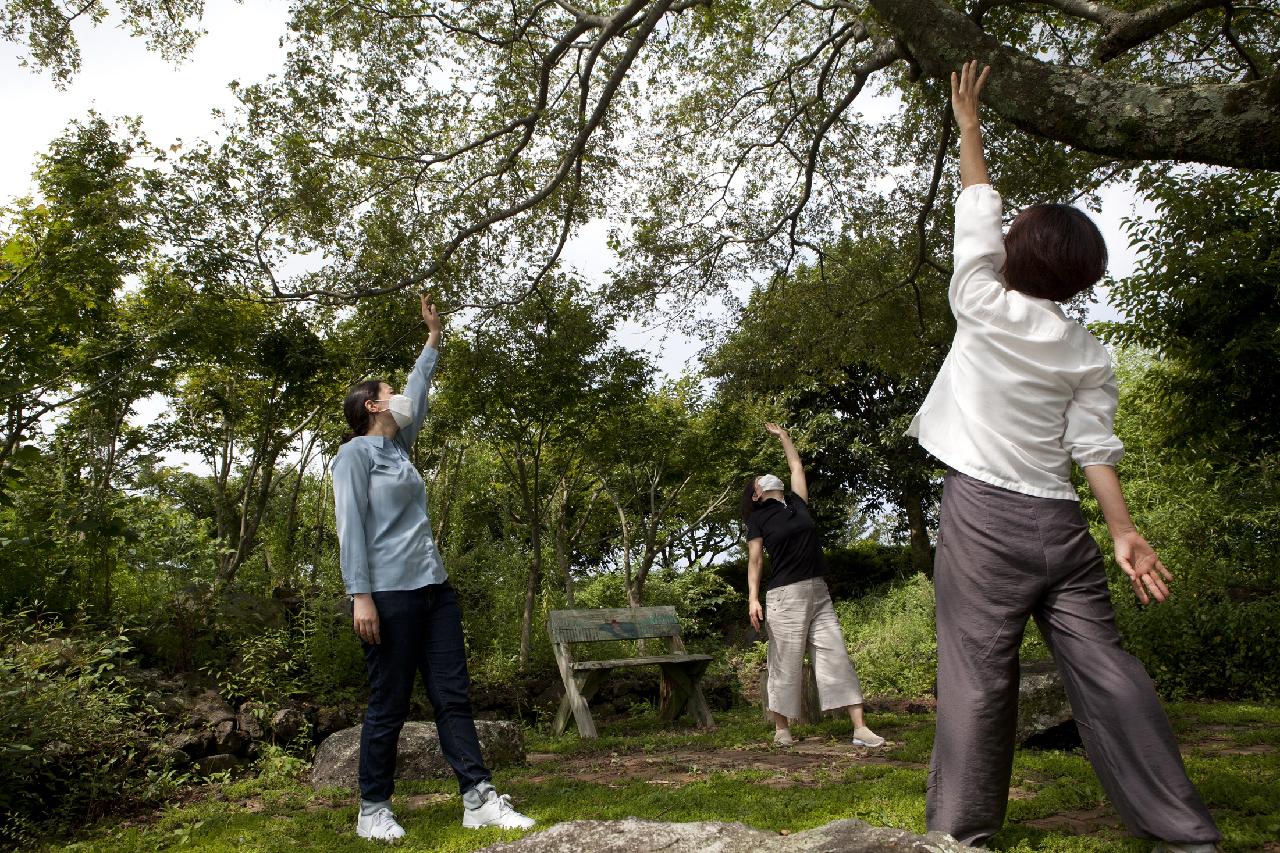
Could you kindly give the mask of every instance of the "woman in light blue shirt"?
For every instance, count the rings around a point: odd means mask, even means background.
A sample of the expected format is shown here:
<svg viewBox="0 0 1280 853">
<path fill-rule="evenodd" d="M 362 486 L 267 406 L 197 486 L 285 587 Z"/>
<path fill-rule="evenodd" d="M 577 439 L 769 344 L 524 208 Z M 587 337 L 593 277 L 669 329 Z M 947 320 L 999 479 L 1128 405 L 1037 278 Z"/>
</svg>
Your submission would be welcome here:
<svg viewBox="0 0 1280 853">
<path fill-rule="evenodd" d="M 426 416 L 429 384 L 437 363 L 443 325 L 430 297 L 421 296 L 421 312 L 430 334 L 400 395 L 386 382 L 371 380 L 352 386 L 343 405 L 350 430 L 331 465 L 342 578 L 353 603 L 354 628 L 362 643 L 370 685 L 370 696 L 362 730 L 359 769 L 361 804 L 356 831 L 360 837 L 394 842 L 405 835 L 391 809 L 398 739 L 407 716 L 416 673 L 421 672 L 434 713 L 442 752 L 458 779 L 464 805 L 463 825 L 468 828 L 495 827 L 528 829 L 535 822 L 511 807 L 508 797 L 497 795 L 483 760 L 469 700 L 469 684 L 460 610 L 436 545 L 427 512 L 425 485 L 409 454 Z"/>
</svg>

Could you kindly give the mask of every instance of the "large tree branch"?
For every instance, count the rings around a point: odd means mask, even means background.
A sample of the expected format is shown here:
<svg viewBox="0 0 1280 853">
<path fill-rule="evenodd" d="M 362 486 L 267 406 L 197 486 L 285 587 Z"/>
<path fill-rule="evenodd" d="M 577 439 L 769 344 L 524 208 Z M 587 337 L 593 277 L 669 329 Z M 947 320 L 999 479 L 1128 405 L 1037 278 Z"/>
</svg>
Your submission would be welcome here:
<svg viewBox="0 0 1280 853">
<path fill-rule="evenodd" d="M 1000 6 L 1034 3 L 1051 7 L 1067 15 L 1095 23 L 1105 28 L 1106 32 L 1097 46 L 1095 59 L 1101 64 L 1111 60 L 1157 36 L 1206 9 L 1230 6 L 1230 0 L 1169 0 L 1132 12 L 1126 12 L 1092 0 L 981 0 L 970 15 L 979 24 L 987 11 Z"/>
<path fill-rule="evenodd" d="M 977 58 L 993 66 L 984 100 L 1005 119 L 1030 132 L 1089 151 L 1121 159 L 1184 160 L 1227 166 L 1280 170 L 1280 75 L 1249 83 L 1164 86 L 1109 79 L 1043 62 L 1002 44 L 942 0 L 869 0 L 870 4 L 908 48 L 926 75 L 943 80 L 966 59 Z"/>
</svg>

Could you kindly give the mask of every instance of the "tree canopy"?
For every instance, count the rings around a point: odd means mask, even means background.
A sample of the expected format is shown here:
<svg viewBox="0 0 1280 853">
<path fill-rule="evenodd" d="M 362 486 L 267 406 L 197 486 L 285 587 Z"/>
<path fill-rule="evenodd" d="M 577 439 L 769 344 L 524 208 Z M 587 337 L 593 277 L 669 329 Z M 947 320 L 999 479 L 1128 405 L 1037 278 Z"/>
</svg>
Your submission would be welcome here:
<svg viewBox="0 0 1280 853">
<path fill-rule="evenodd" d="M 1030 198 L 1071 198 L 1128 171 L 1137 161 L 1198 163 L 1280 170 L 1280 7 L 1272 0 L 1237 7 L 1228 0 L 1164 0 L 1112 6 L 1097 2 L 979 0 L 959 8 L 942 0 L 640 0 L 601 2 L 480 0 L 358 4 L 303 0 L 292 7 L 286 66 L 277 77 L 238 89 L 243 105 L 223 143 L 189 153 L 179 166 L 203 192 L 174 202 L 207 237 L 217 236 L 228 272 L 273 298 L 353 298 L 435 283 L 461 304 L 491 305 L 521 296 L 550 272 L 577 228 L 593 216 L 612 222 L 623 259 L 613 293 L 632 300 L 712 291 L 746 272 L 787 267 L 835 241 L 859 208 L 884 192 L 883 176 L 939 165 L 949 145 L 944 83 L 951 69 L 973 55 L 994 66 L 985 101 L 1001 122 L 992 135 L 996 173 L 1035 172 Z M 108 4 L 93 2 L 66 13 L 59 4 L 6 0 L 0 13 L 0 34 L 26 45 L 29 61 L 64 77 L 75 70 L 77 52 L 68 22 L 76 15 L 105 21 Z M 188 48 L 202 3 L 140 3 L 123 4 L 119 21 L 170 54 Z M 858 113 L 872 92 L 890 97 L 897 111 L 878 121 Z M 931 217 L 937 181 L 911 198 L 919 217 Z M 300 255 L 325 259 L 304 273 L 284 274 L 283 259 Z M 1017 202 L 1020 182 L 1015 176 L 1001 185 Z"/>
</svg>

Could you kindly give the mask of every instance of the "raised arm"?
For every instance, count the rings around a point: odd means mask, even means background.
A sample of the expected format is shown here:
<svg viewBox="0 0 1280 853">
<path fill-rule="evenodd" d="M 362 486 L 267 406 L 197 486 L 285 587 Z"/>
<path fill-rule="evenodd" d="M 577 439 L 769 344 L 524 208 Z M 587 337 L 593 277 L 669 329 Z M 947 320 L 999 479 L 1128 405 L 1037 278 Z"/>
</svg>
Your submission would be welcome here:
<svg viewBox="0 0 1280 853">
<path fill-rule="evenodd" d="M 422 316 L 428 328 L 428 336 L 425 346 L 407 380 L 403 393 L 413 401 L 414 417 L 410 424 L 399 431 L 397 438 L 406 449 L 412 447 L 427 415 L 429 386 L 438 361 L 438 352 L 442 334 L 442 323 L 437 309 L 429 295 L 421 294 L 420 301 Z"/>
<path fill-rule="evenodd" d="M 979 95 L 990 73 L 990 66 L 984 66 L 979 73 L 978 60 L 971 60 L 963 65 L 960 72 L 951 72 L 951 95 L 953 111 L 960 134 L 960 171 L 962 187 L 990 183 L 984 156 L 982 139 L 978 116 Z"/>
<path fill-rule="evenodd" d="M 985 162 L 978 115 L 979 95 L 991 69 L 987 66 L 979 72 L 977 61 L 966 62 L 958 74 L 953 72 L 951 79 L 953 112 L 960 131 L 960 172 L 963 189 L 955 202 L 955 227 L 953 273 L 948 292 L 949 303 L 957 319 L 997 306 L 1002 300 L 1005 288 L 999 274 L 1005 263 L 1004 239 L 1001 226 L 1002 201 L 991 185 Z"/>
<path fill-rule="evenodd" d="M 791 491 L 807 503 L 809 499 L 806 475 L 799 455 L 786 429 L 775 423 L 766 423 L 765 427 L 767 431 L 778 437 L 782 445 L 789 466 Z"/>
</svg>

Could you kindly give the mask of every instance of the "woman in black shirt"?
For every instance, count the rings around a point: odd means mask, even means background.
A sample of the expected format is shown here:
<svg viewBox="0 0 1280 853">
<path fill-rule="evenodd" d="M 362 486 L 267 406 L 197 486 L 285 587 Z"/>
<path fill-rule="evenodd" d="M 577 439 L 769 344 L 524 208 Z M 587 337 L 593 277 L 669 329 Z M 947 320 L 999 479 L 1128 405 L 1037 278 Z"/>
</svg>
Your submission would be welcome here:
<svg viewBox="0 0 1280 853">
<path fill-rule="evenodd" d="M 781 441 L 790 468 L 792 495 L 786 496 L 783 481 L 771 474 L 750 479 L 743 493 L 742 511 L 749 551 L 749 617 L 756 631 L 766 619 L 759 597 L 764 552 L 768 552 L 772 568 L 765 599 L 768 615 L 768 705 L 776 726 L 774 742 L 780 745 L 792 744 L 788 720 L 800 717 L 804 654 L 810 648 L 822 710 L 847 707 L 854 727 L 854 745 L 875 747 L 885 742 L 865 725 L 862 696 L 825 581 L 826 565 L 808 505 L 807 479 L 797 451 L 785 428 L 770 422 L 764 427 Z"/>
</svg>

